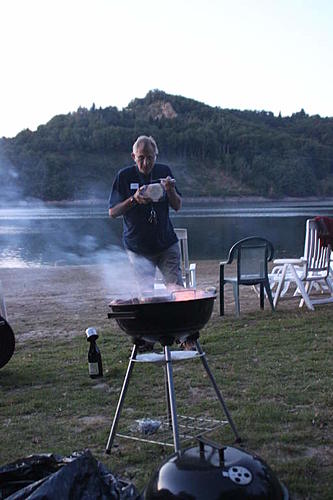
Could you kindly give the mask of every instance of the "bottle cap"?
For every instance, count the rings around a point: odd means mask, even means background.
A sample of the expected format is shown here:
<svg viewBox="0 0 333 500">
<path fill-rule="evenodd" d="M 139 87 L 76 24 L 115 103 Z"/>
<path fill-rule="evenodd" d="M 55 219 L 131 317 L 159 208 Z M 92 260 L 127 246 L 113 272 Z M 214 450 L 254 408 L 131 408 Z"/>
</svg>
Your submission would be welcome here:
<svg viewBox="0 0 333 500">
<path fill-rule="evenodd" d="M 98 337 L 98 335 L 96 329 L 93 327 L 88 327 L 85 332 L 86 333 L 87 341 L 91 340 L 92 338 L 97 339 Z"/>
</svg>

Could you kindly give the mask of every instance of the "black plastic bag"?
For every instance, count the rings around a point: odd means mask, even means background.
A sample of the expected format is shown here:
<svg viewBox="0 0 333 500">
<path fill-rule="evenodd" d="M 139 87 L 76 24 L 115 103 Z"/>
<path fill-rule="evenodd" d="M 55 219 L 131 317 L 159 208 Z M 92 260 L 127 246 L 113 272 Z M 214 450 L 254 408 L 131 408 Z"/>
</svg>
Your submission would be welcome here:
<svg viewBox="0 0 333 500">
<path fill-rule="evenodd" d="M 86 500 L 90 499 L 111 500 L 137 500 L 141 498 L 133 484 L 115 477 L 103 464 L 95 459 L 89 450 L 79 453 L 75 453 L 69 457 L 63 457 L 51 454 L 33 455 L 4 466 L 0 468 L 0 499 L 15 500 L 29 499 L 34 500 Z"/>
</svg>

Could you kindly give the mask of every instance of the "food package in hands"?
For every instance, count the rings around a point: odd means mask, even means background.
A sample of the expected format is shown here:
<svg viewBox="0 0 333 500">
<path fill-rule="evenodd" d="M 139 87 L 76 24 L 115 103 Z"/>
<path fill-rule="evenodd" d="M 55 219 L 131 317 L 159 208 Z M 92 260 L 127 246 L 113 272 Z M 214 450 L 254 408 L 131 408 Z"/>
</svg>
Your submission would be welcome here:
<svg viewBox="0 0 333 500">
<path fill-rule="evenodd" d="M 161 184 L 157 183 L 151 183 L 153 184 L 146 185 L 145 188 L 142 193 L 145 198 L 148 198 L 154 202 L 158 202 L 163 196 L 164 192 L 164 190 Z"/>
</svg>

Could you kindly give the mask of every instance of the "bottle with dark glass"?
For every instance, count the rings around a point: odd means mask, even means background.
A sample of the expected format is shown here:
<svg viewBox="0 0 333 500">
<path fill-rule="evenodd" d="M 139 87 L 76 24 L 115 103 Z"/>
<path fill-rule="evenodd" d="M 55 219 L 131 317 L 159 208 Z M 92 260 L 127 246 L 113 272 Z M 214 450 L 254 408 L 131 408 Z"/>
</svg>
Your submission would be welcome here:
<svg viewBox="0 0 333 500">
<path fill-rule="evenodd" d="M 89 376 L 92 378 L 98 378 L 103 376 L 103 371 L 101 354 L 99 349 L 96 343 L 98 336 L 96 329 L 92 327 L 86 329 L 87 342 L 90 342 L 90 347 L 88 353 L 88 362 Z"/>
</svg>

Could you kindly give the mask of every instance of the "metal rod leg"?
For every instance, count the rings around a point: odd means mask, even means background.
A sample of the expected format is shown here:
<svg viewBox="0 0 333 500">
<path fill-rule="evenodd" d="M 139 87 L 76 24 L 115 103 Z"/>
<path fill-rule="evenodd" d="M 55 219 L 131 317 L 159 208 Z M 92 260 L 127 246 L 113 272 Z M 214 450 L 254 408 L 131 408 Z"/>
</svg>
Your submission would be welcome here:
<svg viewBox="0 0 333 500">
<path fill-rule="evenodd" d="M 115 437 L 119 419 L 129 383 L 130 378 L 134 365 L 134 361 L 136 358 L 138 347 L 136 344 L 133 347 L 131 355 L 126 374 L 124 379 L 123 384 L 117 406 L 115 414 L 113 420 L 105 452 L 106 454 L 110 454 L 113 443 Z"/>
<path fill-rule="evenodd" d="M 178 429 L 177 416 L 176 403 L 174 389 L 172 367 L 172 361 L 169 346 L 164 346 L 164 352 L 166 364 L 167 378 L 169 390 L 169 398 L 172 424 L 174 445 L 175 452 L 178 452 L 180 449 Z"/>
<path fill-rule="evenodd" d="M 167 406 L 166 404 L 167 413 L 168 425 L 171 430 L 172 426 L 171 411 L 170 406 L 169 387 L 167 374 L 166 365 L 164 365 L 164 372 L 165 388 L 165 392 L 166 400 Z"/>
<path fill-rule="evenodd" d="M 241 442 L 241 439 L 238 433 L 231 416 L 225 403 L 221 393 L 218 387 L 214 377 L 209 367 L 204 353 L 198 340 L 195 341 L 198 352 L 202 355 L 200 358 L 205 369 L 209 377 L 214 389 L 218 399 L 221 404 L 225 414 L 232 429 L 234 433 L 236 438 L 236 442 Z"/>
</svg>

